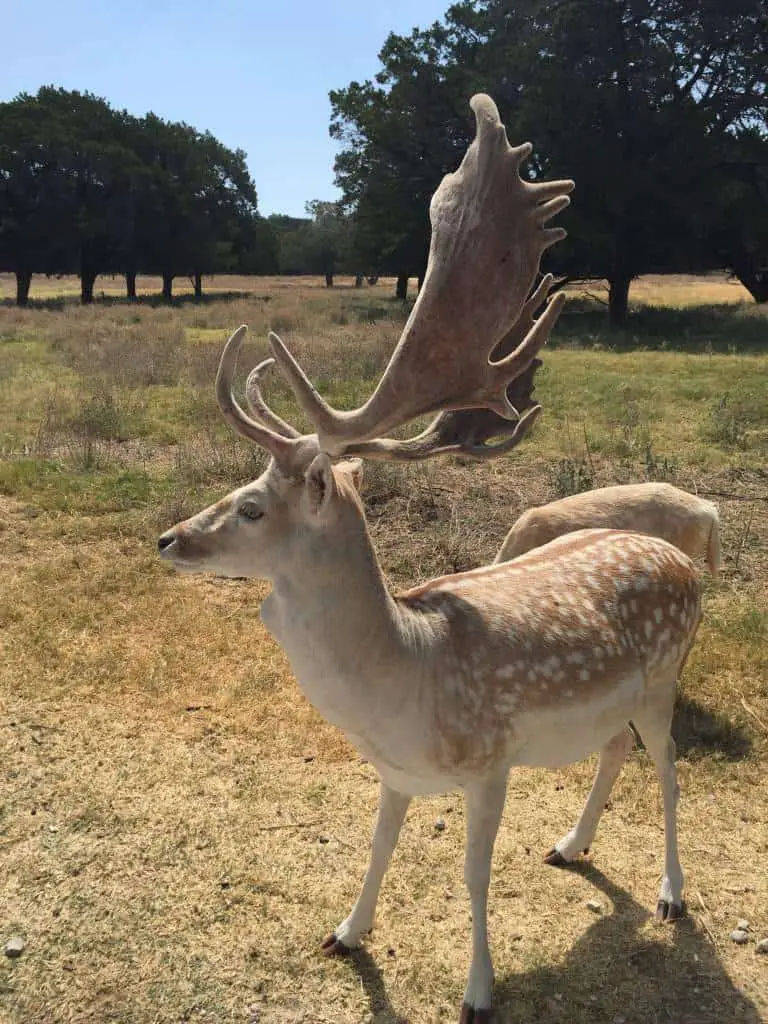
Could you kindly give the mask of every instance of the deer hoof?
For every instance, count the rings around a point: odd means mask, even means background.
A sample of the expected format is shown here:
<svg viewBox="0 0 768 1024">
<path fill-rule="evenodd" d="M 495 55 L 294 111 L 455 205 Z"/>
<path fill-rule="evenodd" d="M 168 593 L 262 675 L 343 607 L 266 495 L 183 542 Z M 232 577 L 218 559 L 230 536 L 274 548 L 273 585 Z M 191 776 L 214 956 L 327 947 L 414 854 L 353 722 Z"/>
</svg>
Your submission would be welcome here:
<svg viewBox="0 0 768 1024">
<path fill-rule="evenodd" d="M 668 923 L 680 919 L 683 915 L 683 908 L 681 904 L 672 903 L 665 900 L 658 900 L 655 918 L 658 923 Z"/>
<path fill-rule="evenodd" d="M 566 867 L 570 862 L 555 848 L 551 848 L 544 856 L 543 860 L 547 865 L 557 867 Z"/>
<path fill-rule="evenodd" d="M 351 948 L 347 946 L 337 938 L 335 934 L 330 934 L 323 942 L 321 946 L 321 950 L 324 956 L 330 957 L 337 956 L 347 956 L 352 952 Z"/>
<path fill-rule="evenodd" d="M 491 1011 L 488 1009 L 475 1009 L 464 1002 L 462 1006 L 459 1024 L 490 1024 L 491 1016 Z"/>
</svg>

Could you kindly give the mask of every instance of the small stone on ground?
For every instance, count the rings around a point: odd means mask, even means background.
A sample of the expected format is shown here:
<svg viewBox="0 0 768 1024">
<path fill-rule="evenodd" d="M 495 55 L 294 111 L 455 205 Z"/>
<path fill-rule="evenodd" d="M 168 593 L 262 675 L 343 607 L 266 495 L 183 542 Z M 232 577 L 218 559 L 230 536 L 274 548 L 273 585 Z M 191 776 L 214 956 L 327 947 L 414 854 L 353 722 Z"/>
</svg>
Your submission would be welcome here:
<svg viewBox="0 0 768 1024">
<path fill-rule="evenodd" d="M 4 946 L 4 953 L 6 957 L 12 958 L 16 958 L 20 956 L 24 950 L 26 944 L 23 938 L 19 936 L 12 936 Z"/>
<path fill-rule="evenodd" d="M 768 936 L 759 941 L 756 946 L 756 952 L 763 954 L 768 955 Z"/>
<path fill-rule="evenodd" d="M 737 944 L 746 944 L 749 940 L 749 935 L 747 931 L 738 928 L 731 932 L 730 939 Z"/>
<path fill-rule="evenodd" d="M 602 906 L 600 902 L 596 900 L 588 900 L 586 903 L 587 908 L 596 914 L 600 914 L 602 911 Z"/>
</svg>

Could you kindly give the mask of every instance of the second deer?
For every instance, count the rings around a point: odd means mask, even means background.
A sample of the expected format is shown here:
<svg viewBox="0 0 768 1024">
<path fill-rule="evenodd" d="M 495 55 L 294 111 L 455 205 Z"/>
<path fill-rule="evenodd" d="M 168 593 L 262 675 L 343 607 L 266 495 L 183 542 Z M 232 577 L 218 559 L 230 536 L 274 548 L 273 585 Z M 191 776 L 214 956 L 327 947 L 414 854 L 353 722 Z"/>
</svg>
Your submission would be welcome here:
<svg viewBox="0 0 768 1024">
<path fill-rule="evenodd" d="M 718 575 L 721 559 L 718 510 L 714 504 L 666 483 L 649 482 L 605 487 L 569 496 L 525 511 L 509 531 L 495 559 L 496 563 L 508 561 L 565 534 L 588 528 L 607 528 L 632 531 L 661 538 L 673 544 L 692 558 L 705 557 L 711 574 Z"/>
</svg>

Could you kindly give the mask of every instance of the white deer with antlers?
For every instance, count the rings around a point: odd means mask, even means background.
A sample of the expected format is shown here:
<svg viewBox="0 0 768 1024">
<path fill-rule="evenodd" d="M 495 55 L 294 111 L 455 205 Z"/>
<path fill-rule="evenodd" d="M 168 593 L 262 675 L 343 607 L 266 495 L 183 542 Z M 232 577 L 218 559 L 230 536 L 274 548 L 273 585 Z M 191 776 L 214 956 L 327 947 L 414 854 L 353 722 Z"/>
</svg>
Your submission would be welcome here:
<svg viewBox="0 0 768 1024">
<path fill-rule="evenodd" d="M 272 353 L 317 432 L 303 436 L 271 411 L 261 393 L 262 364 L 250 375 L 247 392 L 250 415 L 240 407 L 231 388 L 245 327 L 233 333 L 223 352 L 215 386 L 226 420 L 272 456 L 263 476 L 165 533 L 158 542 L 162 557 L 179 570 L 271 579 L 273 590 L 262 606 L 262 619 L 285 650 L 305 694 L 373 763 L 381 776 L 380 803 L 369 868 L 356 906 L 322 946 L 327 954 L 346 954 L 371 929 L 381 884 L 412 796 L 463 788 L 467 806 L 465 877 L 472 909 L 472 958 L 460 1018 L 462 1024 L 489 1022 L 493 973 L 487 930 L 487 905 L 492 853 L 505 798 L 508 772 L 515 765 L 558 767 L 600 750 L 598 774 L 579 821 L 546 856 L 548 864 L 567 864 L 592 843 L 602 809 L 634 738 L 629 723 L 639 731 L 658 770 L 664 800 L 665 856 L 657 917 L 670 921 L 681 914 L 683 876 L 677 853 L 675 745 L 669 733 L 677 679 L 692 643 L 700 615 L 700 589 L 692 564 L 682 552 L 659 539 L 611 530 L 587 530 L 568 535 L 513 561 L 444 577 L 394 596 L 387 591 L 357 492 L 360 458 L 419 459 L 454 451 L 486 459 L 516 446 L 541 409 L 530 400 L 532 368 L 563 304 L 559 294 L 532 320 L 552 284 L 548 276 L 527 302 L 543 250 L 565 235 L 545 224 L 568 204 L 573 182 L 525 183 L 518 171 L 531 146 L 510 147 L 493 100 L 480 94 L 472 99 L 478 133 L 457 172 L 445 177 L 431 203 L 432 239 L 426 280 L 392 358 L 371 398 L 356 412 L 336 412 L 322 400 L 279 338 L 270 335 Z M 424 413 L 444 410 L 423 433 L 406 442 L 380 436 Z M 484 443 L 502 434 L 511 435 L 493 446 Z"/>
</svg>

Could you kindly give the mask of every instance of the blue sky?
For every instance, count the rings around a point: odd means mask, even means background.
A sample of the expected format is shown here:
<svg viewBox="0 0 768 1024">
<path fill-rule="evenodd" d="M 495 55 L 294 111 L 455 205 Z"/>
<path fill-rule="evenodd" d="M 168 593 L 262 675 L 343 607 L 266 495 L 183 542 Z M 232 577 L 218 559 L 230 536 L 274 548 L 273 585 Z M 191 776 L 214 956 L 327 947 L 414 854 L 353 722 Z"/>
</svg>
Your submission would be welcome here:
<svg viewBox="0 0 768 1024">
<path fill-rule="evenodd" d="M 21 91 L 34 92 L 44 83 L 95 93 L 137 115 L 150 109 L 164 118 L 184 121 L 212 133 L 228 146 L 244 148 L 257 189 L 261 213 L 283 212 L 302 216 L 306 200 L 336 198 L 332 168 L 336 147 L 328 135 L 330 112 L 328 91 L 372 76 L 379 68 L 377 55 L 390 29 L 403 34 L 416 25 L 423 28 L 442 16 L 450 0 L 282 0 L 221 0 L 217 3 L 183 0 L 86 0 L 11 0 L 3 5 L 0 33 L 0 100 L 9 100 Z"/>
</svg>

